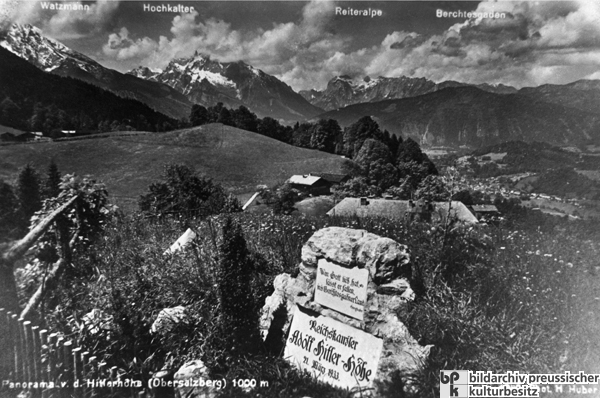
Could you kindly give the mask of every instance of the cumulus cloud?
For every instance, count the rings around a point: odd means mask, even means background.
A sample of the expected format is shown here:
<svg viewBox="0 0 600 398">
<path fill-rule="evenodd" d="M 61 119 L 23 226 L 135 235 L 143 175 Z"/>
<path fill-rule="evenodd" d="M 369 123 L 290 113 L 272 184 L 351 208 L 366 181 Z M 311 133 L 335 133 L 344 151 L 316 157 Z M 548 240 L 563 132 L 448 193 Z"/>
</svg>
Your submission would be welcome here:
<svg viewBox="0 0 600 398">
<path fill-rule="evenodd" d="M 137 39 L 135 41 L 129 38 L 129 31 L 125 28 L 121 28 L 120 32 L 111 34 L 109 36 L 108 42 L 103 47 L 103 52 L 113 58 L 119 60 L 125 60 L 133 58 L 142 59 L 153 53 L 157 48 L 157 43 L 147 38 Z"/>
<path fill-rule="evenodd" d="M 404 75 L 426 77 L 437 81 L 454 80 L 475 83 L 501 83 L 522 86 L 550 83 L 563 83 L 590 76 L 598 76 L 591 71 L 600 66 L 599 54 L 600 50 L 600 3 L 593 1 L 574 2 L 483 2 L 478 5 L 477 12 L 504 12 L 507 17 L 498 19 L 482 18 L 472 19 L 456 24 L 440 34 L 416 41 L 414 34 L 395 33 L 385 38 L 365 67 L 364 71 L 372 75 L 395 76 Z M 402 36 L 390 46 L 385 45 L 393 35 Z M 353 59 L 352 54 L 347 54 L 348 58 Z"/>
<path fill-rule="evenodd" d="M 345 74 L 358 78 L 366 75 L 395 77 L 400 76 L 426 77 L 435 81 L 455 80 L 473 83 L 501 83 L 522 86 L 538 84 L 545 82 L 562 83 L 587 76 L 595 76 L 593 68 L 600 67 L 600 2 L 592 1 L 564 2 L 481 2 L 475 12 L 504 12 L 507 18 L 473 18 L 454 25 L 439 34 L 427 35 L 406 31 L 391 32 L 374 45 L 356 50 L 350 50 L 350 38 L 328 31 L 335 5 L 332 1 L 312 1 L 305 6 L 300 21 L 275 24 L 268 30 L 236 31 L 228 22 L 210 18 L 201 21 L 197 13 L 178 15 L 173 19 L 169 37 L 161 36 L 156 41 L 146 37 L 133 39 L 125 27 L 109 36 L 103 50 L 105 56 L 118 60 L 139 60 L 141 64 L 156 68 L 164 67 L 172 58 L 192 56 L 196 50 L 224 62 L 242 60 L 280 78 L 295 89 L 323 88 L 333 76 Z"/>
<path fill-rule="evenodd" d="M 120 0 L 99 0 L 91 4 L 87 2 L 85 4 L 90 8 L 86 10 L 61 10 L 53 11 L 43 10 L 39 2 L 26 0 L 17 1 L 13 0 L 9 0 L 7 4 L 12 4 L 17 3 L 18 7 L 13 7 L 10 14 L 5 22 L 11 23 L 15 22 L 21 24 L 34 24 L 43 31 L 45 35 L 52 37 L 58 40 L 71 39 L 75 39 L 88 36 L 102 31 L 111 20 L 119 6 Z M 67 3 L 73 7 L 81 6 L 83 3 L 79 1 Z"/>
<path fill-rule="evenodd" d="M 97 0 L 96 3 L 91 4 L 89 9 L 80 11 L 60 10 L 44 23 L 42 27 L 43 31 L 49 35 L 59 40 L 64 39 L 73 39 L 87 36 L 91 34 L 101 32 L 113 17 L 119 6 L 119 1 L 107 0 Z M 82 2 L 72 2 L 72 6 L 82 5 Z"/>
<path fill-rule="evenodd" d="M 330 1 L 312 1 L 305 6 L 300 21 L 274 24 L 269 30 L 240 31 L 233 29 L 228 22 L 211 18 L 200 21 L 196 11 L 174 17 L 170 31 L 171 37 L 161 36 L 156 41 L 146 37 L 133 40 L 127 28 L 123 28 L 118 32 L 110 34 L 103 48 L 104 55 L 117 60 L 135 59 L 152 68 L 163 68 L 171 59 L 191 56 L 197 51 L 220 61 L 227 62 L 242 60 L 271 74 L 277 75 L 296 88 L 314 86 L 315 80 L 321 85 L 331 78 L 331 70 L 322 70 L 323 65 L 333 65 L 336 54 L 346 48 L 352 38 L 338 36 L 328 31 L 328 23 L 334 14 L 334 3 Z M 341 68 L 335 72 L 343 72 Z"/>
<path fill-rule="evenodd" d="M 0 25 L 3 29 L 15 22 L 23 24 L 39 22 L 41 11 L 39 5 L 33 1 L 15 0 L 6 0 L 0 4 Z"/>
</svg>

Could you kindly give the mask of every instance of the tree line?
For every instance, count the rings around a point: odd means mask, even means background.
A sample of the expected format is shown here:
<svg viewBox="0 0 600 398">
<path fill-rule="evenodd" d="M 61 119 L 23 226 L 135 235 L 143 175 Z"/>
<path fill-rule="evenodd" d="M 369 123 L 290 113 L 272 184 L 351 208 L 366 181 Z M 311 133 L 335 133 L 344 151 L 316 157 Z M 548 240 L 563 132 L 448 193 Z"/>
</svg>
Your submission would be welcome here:
<svg viewBox="0 0 600 398">
<path fill-rule="evenodd" d="M 4 181 L 0 180 L 0 241 L 15 239 L 19 238 L 27 232 L 29 227 L 31 217 L 42 208 L 42 204 L 44 199 L 55 197 L 59 194 L 60 190 L 61 175 L 56 164 L 52 161 L 49 166 L 45 176 L 43 176 L 30 164 L 28 164 L 20 170 L 14 186 Z"/>
<path fill-rule="evenodd" d="M 189 120 L 192 127 L 210 123 L 219 123 L 257 133 L 295 146 L 322 151 L 342 156 L 354 161 L 358 166 L 353 172 L 353 178 L 337 191 L 343 195 L 380 195 L 386 193 L 398 198 L 407 199 L 418 193 L 424 194 L 440 189 L 441 182 L 433 177 L 426 180 L 426 176 L 436 176 L 438 172 L 434 164 L 421 149 L 418 143 L 410 138 L 403 139 L 380 128 L 376 121 L 369 116 L 362 117 L 354 123 L 342 129 L 335 119 L 323 119 L 312 122 L 297 123 L 291 127 L 283 125 L 271 117 L 260 118 L 244 106 L 234 109 L 228 109 L 221 102 L 209 108 L 197 104 L 192 107 Z M 426 187 L 420 187 L 424 182 Z"/>
</svg>

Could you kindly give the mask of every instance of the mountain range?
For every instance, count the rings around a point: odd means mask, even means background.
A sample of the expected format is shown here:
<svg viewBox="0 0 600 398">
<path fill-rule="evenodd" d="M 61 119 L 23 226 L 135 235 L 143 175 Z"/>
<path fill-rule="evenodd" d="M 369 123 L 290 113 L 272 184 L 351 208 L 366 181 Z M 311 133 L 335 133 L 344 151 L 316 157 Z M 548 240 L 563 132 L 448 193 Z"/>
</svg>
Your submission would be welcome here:
<svg viewBox="0 0 600 398">
<path fill-rule="evenodd" d="M 268 116 L 289 122 L 293 122 L 316 116 L 324 110 L 311 104 L 289 86 L 273 76 L 267 74 L 243 62 L 220 63 L 197 53 L 189 58 L 181 58 L 172 60 L 163 71 L 155 72 L 146 67 L 139 67 L 127 73 L 142 79 L 162 83 L 171 87 L 184 94 L 190 101 L 206 106 L 212 106 L 218 102 L 222 102 L 225 106 L 237 108 L 241 105 L 246 106 L 260 117 Z"/>
<path fill-rule="evenodd" d="M 30 25 L 13 24 L 7 31 L 0 34 L 0 46 L 31 63 L 46 72 L 82 80 L 112 92 L 122 97 L 137 100 L 166 115 L 176 118 L 185 118 L 189 116 L 191 107 L 195 102 L 209 107 L 221 102 L 230 107 L 238 107 L 243 104 L 261 117 L 270 116 L 290 123 L 312 117 L 324 111 L 312 105 L 290 87 L 278 79 L 242 62 L 220 63 L 198 55 L 192 57 L 172 60 L 163 71 L 156 72 L 144 67 L 137 68 L 125 74 L 105 67 L 87 56 L 71 49 L 56 40 L 45 37 L 39 29 Z"/>
<path fill-rule="evenodd" d="M 425 78 L 414 78 L 403 76 L 395 78 L 383 77 L 371 78 L 367 76 L 361 80 L 357 80 L 345 75 L 335 77 L 329 81 L 325 90 L 321 91 L 314 90 L 300 91 L 300 94 L 314 105 L 329 111 L 360 103 L 375 102 L 391 99 L 398 99 L 418 96 L 434 92 L 449 87 L 458 87 L 473 86 L 469 84 L 452 81 L 447 81 L 436 83 Z M 508 94 L 517 92 L 516 88 L 510 86 L 482 84 L 474 86 L 486 91 L 501 94 Z"/>
<path fill-rule="evenodd" d="M 79 79 L 123 97 L 137 100 L 166 115 L 176 118 L 187 118 L 192 104 L 197 103 L 209 107 L 221 102 L 230 107 L 246 106 L 260 117 L 270 116 L 288 124 L 306 120 L 335 119 L 344 127 L 364 116 L 372 116 L 384 128 L 395 134 L 412 137 L 423 145 L 478 146 L 512 140 L 543 141 L 556 145 L 575 145 L 600 142 L 600 81 L 583 80 L 564 85 L 547 85 L 518 89 L 510 86 L 485 84 L 474 85 L 452 81 L 436 82 L 423 78 L 399 77 L 381 77 L 358 80 L 345 76 L 334 77 L 323 91 L 309 90 L 298 93 L 279 79 L 243 62 L 219 62 L 197 52 L 192 57 L 172 59 L 163 70 L 154 70 L 141 66 L 124 74 L 105 67 L 92 59 L 42 35 L 40 30 L 30 25 L 13 25 L 0 36 L 0 45 L 47 73 Z"/>
<path fill-rule="evenodd" d="M 30 25 L 23 25 L 13 24 L 0 38 L 0 45 L 16 55 L 26 60 L 40 69 L 58 75 L 79 79 L 107 90 L 121 97 L 137 100 L 164 114 L 174 118 L 188 117 L 192 103 L 182 94 L 176 90 L 166 86 L 136 78 L 105 67 L 88 57 L 65 46 L 61 43 L 43 36 L 39 29 Z"/>
</svg>

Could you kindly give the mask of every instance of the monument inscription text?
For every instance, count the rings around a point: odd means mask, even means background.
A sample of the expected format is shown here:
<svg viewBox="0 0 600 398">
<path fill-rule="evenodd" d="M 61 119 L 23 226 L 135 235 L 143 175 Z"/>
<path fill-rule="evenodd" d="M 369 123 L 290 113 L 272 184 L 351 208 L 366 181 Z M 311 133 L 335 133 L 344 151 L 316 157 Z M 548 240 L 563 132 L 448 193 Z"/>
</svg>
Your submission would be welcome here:
<svg viewBox="0 0 600 398">
<path fill-rule="evenodd" d="M 309 371 L 317 378 L 332 385 L 344 388 L 363 387 L 370 387 L 375 377 L 383 345 L 383 340 L 365 332 L 330 318 L 323 316 L 315 317 L 307 314 L 297 306 L 294 315 L 284 353 L 285 358 L 300 369 Z"/>
<path fill-rule="evenodd" d="M 319 259 L 316 281 L 315 301 L 320 304 L 340 312 L 357 319 L 363 320 L 367 296 L 368 270 L 356 268 L 351 269 L 345 268 L 329 262 L 324 259 Z"/>
</svg>

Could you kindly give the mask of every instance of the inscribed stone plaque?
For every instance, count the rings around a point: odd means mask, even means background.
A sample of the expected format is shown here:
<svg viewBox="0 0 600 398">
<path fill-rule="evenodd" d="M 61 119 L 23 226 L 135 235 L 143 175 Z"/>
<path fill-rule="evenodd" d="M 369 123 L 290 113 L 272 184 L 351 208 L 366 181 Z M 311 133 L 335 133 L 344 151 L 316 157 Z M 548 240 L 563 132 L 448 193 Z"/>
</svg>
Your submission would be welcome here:
<svg viewBox="0 0 600 398">
<path fill-rule="evenodd" d="M 370 387 L 375 377 L 383 345 L 383 340 L 365 332 L 325 316 L 312 316 L 308 314 L 300 307 L 296 306 L 294 316 L 286 343 L 284 357 L 292 364 L 300 369 L 309 371 L 316 378 L 335 386 L 344 388 L 363 387 Z"/>
<path fill-rule="evenodd" d="M 348 269 L 329 262 L 323 258 L 318 261 L 318 266 L 316 282 L 315 301 L 320 304 L 343 313 L 356 319 L 363 320 L 367 296 L 368 270 L 356 268 Z"/>
</svg>

